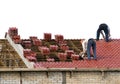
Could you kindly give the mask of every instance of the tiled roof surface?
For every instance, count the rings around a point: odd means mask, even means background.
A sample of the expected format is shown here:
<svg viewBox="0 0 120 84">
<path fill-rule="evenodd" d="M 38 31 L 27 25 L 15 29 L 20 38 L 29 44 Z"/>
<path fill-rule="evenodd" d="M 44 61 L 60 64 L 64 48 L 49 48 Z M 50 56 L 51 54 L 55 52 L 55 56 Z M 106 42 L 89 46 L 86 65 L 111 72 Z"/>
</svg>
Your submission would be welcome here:
<svg viewBox="0 0 120 84">
<path fill-rule="evenodd" d="M 39 62 L 35 64 L 35 67 L 38 68 L 99 68 L 97 69 L 102 68 L 120 68 L 120 39 L 113 39 L 109 42 L 105 42 L 104 40 L 100 40 L 96 42 L 97 47 L 96 45 L 97 52 L 96 50 L 97 54 L 97 60 L 92 60 L 94 59 L 89 60 L 87 59 L 83 60 L 79 60 L 70 62 Z"/>
</svg>

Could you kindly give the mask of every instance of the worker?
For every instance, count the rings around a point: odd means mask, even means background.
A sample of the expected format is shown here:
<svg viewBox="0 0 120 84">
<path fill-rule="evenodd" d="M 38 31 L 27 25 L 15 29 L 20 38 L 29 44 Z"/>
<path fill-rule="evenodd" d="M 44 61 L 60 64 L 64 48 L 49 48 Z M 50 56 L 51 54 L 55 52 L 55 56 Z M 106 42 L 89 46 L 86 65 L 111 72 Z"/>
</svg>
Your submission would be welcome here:
<svg viewBox="0 0 120 84">
<path fill-rule="evenodd" d="M 89 60 L 91 59 L 91 53 L 90 52 L 92 47 L 93 53 L 93 57 L 96 61 L 96 43 L 94 39 L 92 38 L 89 39 L 87 40 L 88 39 L 84 39 L 80 41 L 82 45 L 83 49 L 83 50 L 80 54 L 82 58 L 86 56 L 86 54 Z"/>
<path fill-rule="evenodd" d="M 99 40 L 100 32 L 107 43 L 111 38 L 110 31 L 110 30 L 107 24 L 103 23 L 101 24 L 100 24 L 98 29 L 97 32 L 96 40 L 98 41 Z M 104 34 L 105 32 L 105 36 Z M 103 34 L 103 32 L 104 32 L 104 33 Z"/>
</svg>

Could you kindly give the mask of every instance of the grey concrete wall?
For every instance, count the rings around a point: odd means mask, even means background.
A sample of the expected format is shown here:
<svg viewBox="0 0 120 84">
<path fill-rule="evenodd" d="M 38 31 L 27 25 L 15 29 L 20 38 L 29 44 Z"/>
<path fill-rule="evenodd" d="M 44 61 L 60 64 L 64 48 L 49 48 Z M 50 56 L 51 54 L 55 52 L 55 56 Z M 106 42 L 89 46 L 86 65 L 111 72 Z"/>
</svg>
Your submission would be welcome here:
<svg viewBox="0 0 120 84">
<path fill-rule="evenodd" d="M 85 72 L 80 71 L 79 73 L 79 71 L 73 72 L 45 72 L 33 71 L 35 72 L 31 71 L 28 71 L 24 72 L 0 72 L 0 84 L 120 84 L 120 72 L 94 72 L 90 71 L 90 72 L 85 71 Z"/>
</svg>

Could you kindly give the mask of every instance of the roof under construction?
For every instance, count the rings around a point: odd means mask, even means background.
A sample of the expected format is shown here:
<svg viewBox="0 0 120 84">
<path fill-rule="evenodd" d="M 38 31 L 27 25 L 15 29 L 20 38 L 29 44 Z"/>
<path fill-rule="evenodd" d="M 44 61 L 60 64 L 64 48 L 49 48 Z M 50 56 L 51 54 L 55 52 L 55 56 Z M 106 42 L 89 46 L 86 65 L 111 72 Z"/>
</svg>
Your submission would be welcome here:
<svg viewBox="0 0 120 84">
<path fill-rule="evenodd" d="M 79 54 L 82 50 L 82 46 L 80 42 L 81 39 L 64 39 L 64 36 L 62 35 L 55 35 L 55 39 L 52 39 L 51 34 L 52 33 L 44 33 L 44 38 L 39 40 L 37 36 L 30 36 L 29 39 L 21 39 L 19 34 L 18 36 L 18 29 L 16 28 L 9 28 L 9 29 L 5 36 L 5 39 L 1 39 L 0 42 L 0 67 L 5 68 L 12 68 L 10 67 L 17 68 L 23 68 L 42 69 L 54 68 L 61 69 L 66 68 L 71 69 L 69 68 L 86 69 L 101 69 L 105 68 L 110 69 L 119 69 L 120 67 L 119 58 L 120 60 L 120 39 L 111 39 L 111 41 L 110 42 L 106 42 L 103 40 L 96 41 L 96 46 L 97 60 L 92 60 L 94 59 L 88 60 L 86 56 L 83 60 L 79 56 Z"/>
</svg>

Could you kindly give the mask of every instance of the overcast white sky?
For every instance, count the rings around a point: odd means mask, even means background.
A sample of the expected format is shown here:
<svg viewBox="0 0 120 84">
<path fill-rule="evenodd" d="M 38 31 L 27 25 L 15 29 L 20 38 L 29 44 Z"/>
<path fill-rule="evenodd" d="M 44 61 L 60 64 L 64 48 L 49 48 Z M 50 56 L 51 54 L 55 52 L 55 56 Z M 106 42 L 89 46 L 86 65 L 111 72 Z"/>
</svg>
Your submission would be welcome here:
<svg viewBox="0 0 120 84">
<path fill-rule="evenodd" d="M 10 26 L 11 27 L 17 27 L 19 33 L 18 33 L 21 37 L 22 38 L 29 38 L 29 36 L 36 36 L 39 38 L 43 38 L 43 33 L 52 33 L 52 37 L 53 39 L 55 34 L 60 34 L 64 35 L 64 38 L 73 39 L 86 38 L 91 37 L 95 38 L 96 36 L 96 32 L 98 28 L 99 24 L 103 23 L 103 22 L 107 24 L 110 28 L 111 32 L 111 37 L 114 38 L 120 38 L 120 13 L 120 1 L 118 0 L 0 0 L 0 38 L 4 38 L 5 32 L 7 32 Z"/>
</svg>

